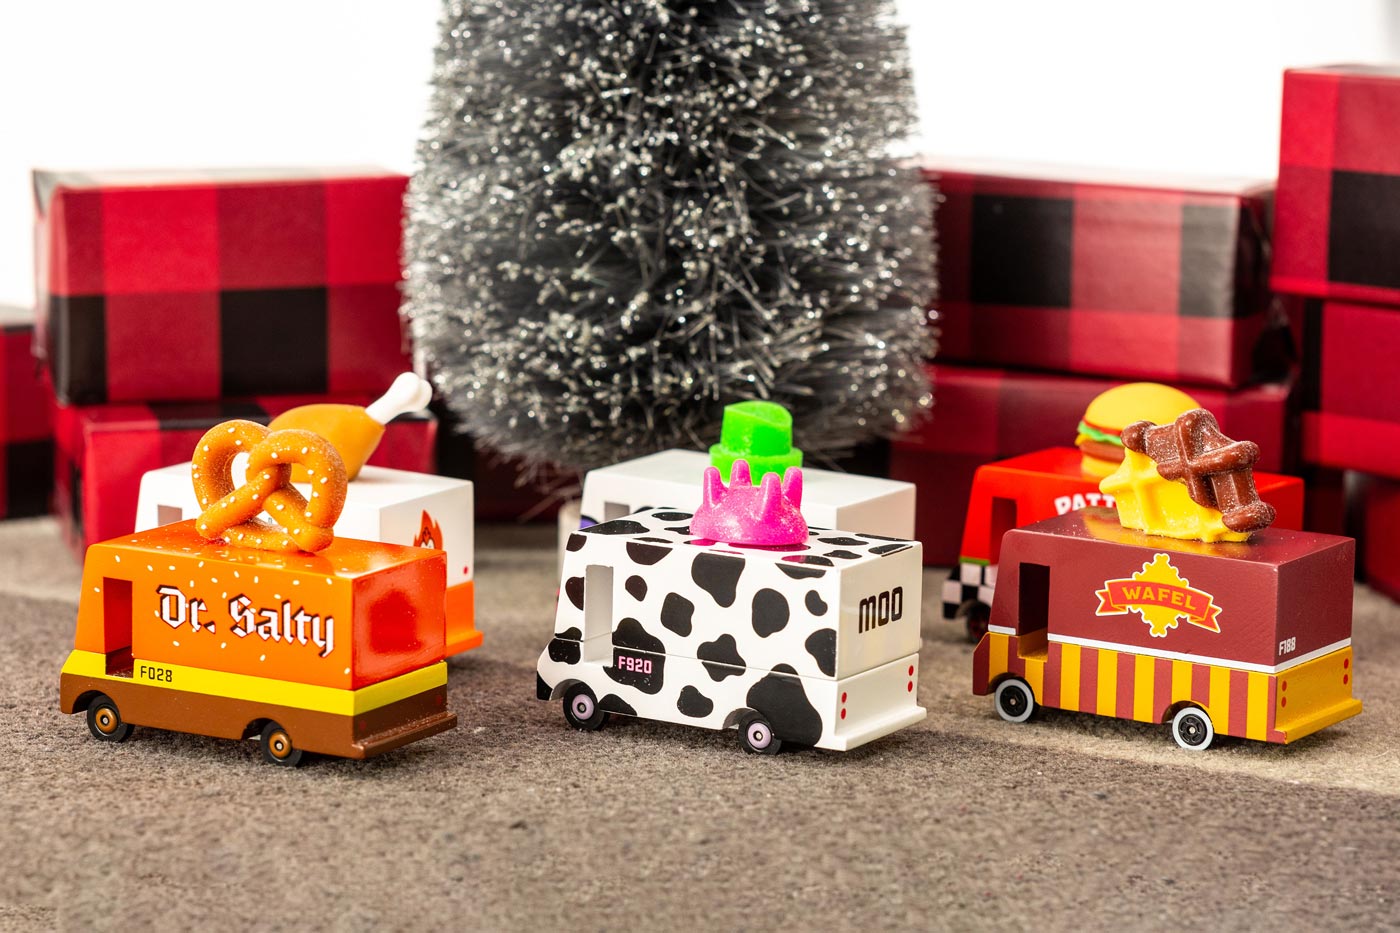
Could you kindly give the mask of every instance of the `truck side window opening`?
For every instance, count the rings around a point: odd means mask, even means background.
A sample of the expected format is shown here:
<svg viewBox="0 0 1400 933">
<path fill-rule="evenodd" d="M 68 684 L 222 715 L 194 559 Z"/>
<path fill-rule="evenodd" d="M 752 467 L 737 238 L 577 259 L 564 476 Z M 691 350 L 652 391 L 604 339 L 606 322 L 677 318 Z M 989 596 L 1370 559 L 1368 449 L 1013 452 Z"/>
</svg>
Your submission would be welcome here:
<svg viewBox="0 0 1400 933">
<path fill-rule="evenodd" d="M 611 521 L 625 516 L 632 513 L 633 509 L 626 504 L 613 502 L 605 502 L 603 510 L 603 521 Z"/>
<path fill-rule="evenodd" d="M 583 638 L 585 642 L 598 636 L 610 633 L 613 627 L 613 567 L 604 565 L 587 565 L 585 571 L 584 600 L 584 625 Z"/>
<path fill-rule="evenodd" d="M 131 581 L 117 578 L 104 577 L 102 584 L 104 640 L 107 650 L 106 673 L 112 675 L 130 671 L 132 666 L 132 586 Z"/>
<path fill-rule="evenodd" d="M 1019 564 L 1019 578 L 1017 634 L 1022 637 L 1045 631 L 1048 625 L 1048 605 L 1050 590 L 1050 566 L 1027 562 Z"/>
<path fill-rule="evenodd" d="M 1005 497 L 992 497 L 991 512 L 991 533 L 990 537 L 991 545 L 989 559 L 992 564 L 999 564 L 999 553 L 1003 535 L 1017 526 L 1017 506 L 1015 500 Z"/>
</svg>

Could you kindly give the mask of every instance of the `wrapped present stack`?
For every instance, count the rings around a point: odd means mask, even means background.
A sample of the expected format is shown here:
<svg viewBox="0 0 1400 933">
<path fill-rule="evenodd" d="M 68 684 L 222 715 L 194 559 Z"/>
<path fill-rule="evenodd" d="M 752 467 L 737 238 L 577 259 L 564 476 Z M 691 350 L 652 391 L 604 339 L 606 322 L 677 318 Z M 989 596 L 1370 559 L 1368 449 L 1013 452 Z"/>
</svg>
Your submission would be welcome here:
<svg viewBox="0 0 1400 933">
<path fill-rule="evenodd" d="M 929 564 L 956 565 L 972 474 L 983 464 L 1048 447 L 1070 445 L 1088 402 L 1117 383 L 1148 380 L 1180 387 L 1217 414 L 1226 433 L 1256 439 L 1272 459 L 1260 468 L 1286 471 L 1296 450 L 1291 413 L 1296 314 L 1268 288 L 1269 227 L 1274 188 L 1268 183 L 1133 179 L 1036 167 L 928 162 L 924 172 L 943 192 L 935 223 L 940 250 L 939 357 L 930 367 L 935 385 L 934 418 L 893 445 L 891 477 L 918 483 L 917 535 Z"/>
<path fill-rule="evenodd" d="M 41 171 L 34 173 L 38 302 L 34 347 L 53 383 L 55 505 L 75 550 L 132 530 L 142 473 L 187 459 L 195 440 L 210 426 L 236 416 L 265 423 L 288 408 L 319 400 L 365 405 L 412 364 L 398 314 L 402 204 L 407 178 L 379 170 L 275 170 L 87 174 Z M 421 413 L 392 421 L 371 463 L 431 473 L 437 422 Z"/>
<path fill-rule="evenodd" d="M 1400 517 L 1400 383 L 1394 361 L 1400 357 L 1400 121 L 1400 67 L 1343 65 L 1288 70 L 1284 77 L 1273 273 L 1274 288 L 1306 299 L 1302 451 L 1306 462 L 1335 471 L 1356 471 L 1359 516 L 1353 528 L 1360 542 L 1358 565 L 1368 582 L 1400 599 L 1400 524 L 1389 519 Z"/>
<path fill-rule="evenodd" d="M 0 306 L 0 519 L 41 515 L 49 510 L 54 478 L 53 406 L 51 389 L 47 376 L 32 356 L 34 333 L 33 315 L 29 310 L 13 306 Z"/>
</svg>

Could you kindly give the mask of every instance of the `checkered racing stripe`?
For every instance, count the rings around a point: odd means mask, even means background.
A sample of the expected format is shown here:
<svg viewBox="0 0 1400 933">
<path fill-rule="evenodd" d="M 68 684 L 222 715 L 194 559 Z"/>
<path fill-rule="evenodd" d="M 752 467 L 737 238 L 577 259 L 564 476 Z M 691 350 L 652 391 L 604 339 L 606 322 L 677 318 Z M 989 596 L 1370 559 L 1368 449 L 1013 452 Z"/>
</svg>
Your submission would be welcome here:
<svg viewBox="0 0 1400 933">
<path fill-rule="evenodd" d="M 162 183 L 38 172 L 36 178 L 41 305 L 45 312 L 40 342 L 50 362 L 57 396 L 66 404 L 164 400 L 204 400 L 266 392 L 282 394 L 378 392 L 410 364 L 398 316 L 403 176 L 264 178 L 213 177 Z"/>
<path fill-rule="evenodd" d="M 1400 106 L 1400 67 L 1340 66 L 1285 71 L 1272 286 L 1278 290 L 1310 296 L 1391 304 L 1400 303 L 1400 158 L 1394 115 Z"/>
<path fill-rule="evenodd" d="M 960 608 L 972 602 L 980 603 L 991 608 L 997 575 L 997 565 L 968 561 L 962 561 L 944 584 L 943 595 L 943 617 L 950 620 L 957 618 Z"/>
<path fill-rule="evenodd" d="M 1216 190 L 1191 190 L 1003 176 L 989 173 L 930 169 L 944 197 L 936 218 L 940 253 L 940 359 L 1227 386 L 1287 371 L 1287 342 L 1275 347 L 1283 321 L 1271 308 L 1267 286 L 1267 220 L 1272 193 L 1267 185 L 1222 185 Z M 1150 339 L 1152 352 L 1141 352 L 1144 336 Z"/>
</svg>

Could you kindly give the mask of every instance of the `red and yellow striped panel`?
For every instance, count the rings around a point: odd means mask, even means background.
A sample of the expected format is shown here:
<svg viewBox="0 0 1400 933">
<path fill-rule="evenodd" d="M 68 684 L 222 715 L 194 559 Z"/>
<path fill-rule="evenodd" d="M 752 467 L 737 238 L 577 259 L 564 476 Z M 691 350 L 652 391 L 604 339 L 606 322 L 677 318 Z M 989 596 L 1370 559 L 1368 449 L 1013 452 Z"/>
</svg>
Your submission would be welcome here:
<svg viewBox="0 0 1400 933">
<path fill-rule="evenodd" d="M 1038 703 L 1045 706 L 1160 724 L 1172 706 L 1186 700 L 1202 707 L 1210 716 L 1218 734 L 1282 743 L 1286 737 L 1274 728 L 1276 675 L 1052 641 L 1042 653 L 1019 654 L 1017 636 L 988 632 L 974 655 L 974 693 L 987 694 L 1004 674 L 1020 675 L 1031 687 Z"/>
</svg>

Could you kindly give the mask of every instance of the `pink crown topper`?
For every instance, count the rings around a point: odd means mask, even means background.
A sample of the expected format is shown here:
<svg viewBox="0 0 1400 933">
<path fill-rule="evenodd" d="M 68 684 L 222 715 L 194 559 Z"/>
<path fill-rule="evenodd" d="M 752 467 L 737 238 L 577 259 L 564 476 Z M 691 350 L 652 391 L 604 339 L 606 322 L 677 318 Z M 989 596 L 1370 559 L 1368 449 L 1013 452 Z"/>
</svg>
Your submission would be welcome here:
<svg viewBox="0 0 1400 933">
<path fill-rule="evenodd" d="M 788 467 L 780 482 L 776 473 L 765 474 L 759 487 L 752 485 L 750 468 L 746 460 L 738 459 L 732 465 L 730 485 L 726 487 L 717 468 L 712 466 L 705 470 L 702 484 L 704 501 L 694 513 L 690 526 L 693 535 L 719 542 L 760 546 L 778 546 L 806 543 L 808 535 L 808 527 L 801 513 L 802 475 L 800 468 Z"/>
</svg>

